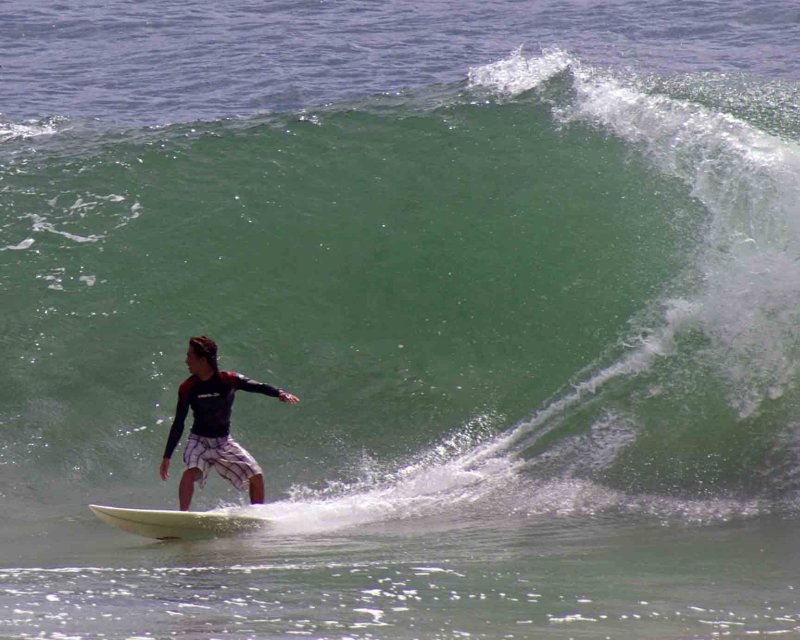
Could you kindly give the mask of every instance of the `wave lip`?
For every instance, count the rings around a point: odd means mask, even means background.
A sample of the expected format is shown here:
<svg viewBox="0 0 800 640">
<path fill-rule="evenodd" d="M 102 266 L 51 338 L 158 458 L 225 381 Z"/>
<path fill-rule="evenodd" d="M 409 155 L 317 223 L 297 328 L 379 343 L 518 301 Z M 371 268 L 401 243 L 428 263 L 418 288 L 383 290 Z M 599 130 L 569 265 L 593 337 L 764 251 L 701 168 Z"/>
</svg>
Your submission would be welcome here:
<svg viewBox="0 0 800 640">
<path fill-rule="evenodd" d="M 552 49 L 544 51 L 542 56 L 538 58 L 527 57 L 524 53 L 523 47 L 518 47 L 509 58 L 486 65 L 469 69 L 468 82 L 470 88 L 485 88 L 512 97 L 535 88 L 574 64 L 574 60 L 566 53 L 559 49 Z"/>
<path fill-rule="evenodd" d="M 7 142 L 14 140 L 23 140 L 43 136 L 53 135 L 64 129 L 68 122 L 67 118 L 60 116 L 52 116 L 38 120 L 30 120 L 18 123 L 4 120 L 0 117 L 0 143 Z"/>
</svg>

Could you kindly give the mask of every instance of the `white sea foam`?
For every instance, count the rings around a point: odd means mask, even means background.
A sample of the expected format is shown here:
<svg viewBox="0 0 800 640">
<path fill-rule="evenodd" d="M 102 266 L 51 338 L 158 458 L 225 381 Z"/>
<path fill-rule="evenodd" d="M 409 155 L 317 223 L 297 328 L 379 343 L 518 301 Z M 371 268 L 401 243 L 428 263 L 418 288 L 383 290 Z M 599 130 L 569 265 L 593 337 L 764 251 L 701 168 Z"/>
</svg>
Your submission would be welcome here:
<svg viewBox="0 0 800 640">
<path fill-rule="evenodd" d="M 20 123 L 6 122 L 0 120 L 0 143 L 18 139 L 25 139 L 54 134 L 65 126 L 66 119 L 61 117 L 54 117 L 36 121 L 32 120 Z"/>
<path fill-rule="evenodd" d="M 295 486 L 290 499 L 256 509 L 271 521 L 273 531 L 280 534 L 311 533 L 352 527 L 381 521 L 431 516 L 446 510 L 463 508 L 483 501 L 501 484 L 512 484 L 523 461 L 515 462 L 504 456 L 483 455 L 474 443 L 473 424 L 468 426 L 430 449 L 392 469 L 383 468 L 382 472 L 377 472 L 369 458 L 362 463 L 366 468 L 362 479 L 348 483 L 334 483 L 322 489 Z"/>
<path fill-rule="evenodd" d="M 4 247 L 0 247 L 0 251 L 12 250 L 17 251 L 24 250 L 29 248 L 34 244 L 35 240 L 32 238 L 27 238 L 15 245 L 9 245 Z"/>
<path fill-rule="evenodd" d="M 532 58 L 525 55 L 521 46 L 508 58 L 485 66 L 470 68 L 468 76 L 469 86 L 488 88 L 504 95 L 514 96 L 532 89 L 559 73 L 569 68 L 572 62 L 571 58 L 564 52 L 558 49 L 553 49 L 546 52 L 540 58 Z"/>
</svg>

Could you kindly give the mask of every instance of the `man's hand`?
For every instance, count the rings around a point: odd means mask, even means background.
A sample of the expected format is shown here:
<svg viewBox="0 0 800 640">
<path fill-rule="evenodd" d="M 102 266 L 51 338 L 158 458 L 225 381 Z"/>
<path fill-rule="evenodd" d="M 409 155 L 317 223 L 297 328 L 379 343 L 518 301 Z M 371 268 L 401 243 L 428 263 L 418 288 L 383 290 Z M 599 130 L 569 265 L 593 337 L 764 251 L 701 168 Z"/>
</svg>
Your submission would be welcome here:
<svg viewBox="0 0 800 640">
<path fill-rule="evenodd" d="M 160 468 L 160 476 L 162 480 L 166 481 L 169 477 L 169 473 L 170 459 L 168 458 L 163 458 Z"/>
<path fill-rule="evenodd" d="M 299 398 L 290 393 L 283 391 L 281 391 L 278 397 L 280 401 L 288 403 L 294 405 L 298 404 L 300 402 Z"/>
</svg>

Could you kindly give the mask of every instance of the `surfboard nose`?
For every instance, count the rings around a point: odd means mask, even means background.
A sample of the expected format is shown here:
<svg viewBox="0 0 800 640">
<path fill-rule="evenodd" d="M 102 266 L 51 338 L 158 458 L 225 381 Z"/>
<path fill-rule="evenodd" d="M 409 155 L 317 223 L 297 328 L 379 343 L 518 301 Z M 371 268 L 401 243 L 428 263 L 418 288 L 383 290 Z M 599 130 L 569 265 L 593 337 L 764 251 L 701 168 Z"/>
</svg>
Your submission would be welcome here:
<svg viewBox="0 0 800 640">
<path fill-rule="evenodd" d="M 114 527 L 133 534 L 160 540 L 175 539 L 200 539 L 235 535 L 259 529 L 269 525 L 267 520 L 250 515 L 240 515 L 224 513 L 123 508 L 104 505 L 89 504 L 89 508 L 100 520 Z"/>
</svg>

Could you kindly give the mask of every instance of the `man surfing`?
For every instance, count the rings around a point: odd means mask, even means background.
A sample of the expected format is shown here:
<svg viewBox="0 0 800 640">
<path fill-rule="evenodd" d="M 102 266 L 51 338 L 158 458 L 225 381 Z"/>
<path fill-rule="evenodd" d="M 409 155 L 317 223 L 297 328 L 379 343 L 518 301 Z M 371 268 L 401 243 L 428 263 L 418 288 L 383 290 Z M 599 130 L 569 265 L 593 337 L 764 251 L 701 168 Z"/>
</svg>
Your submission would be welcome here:
<svg viewBox="0 0 800 640">
<path fill-rule="evenodd" d="M 239 390 L 267 395 L 293 405 L 299 403 L 299 398 L 277 387 L 252 380 L 238 373 L 219 371 L 217 363 L 217 344 L 206 335 L 190 338 L 186 361 L 191 376 L 180 385 L 175 416 L 168 438 L 160 470 L 161 480 L 168 480 L 171 457 L 183 433 L 185 420 L 191 406 L 194 420 L 184 453 L 185 468 L 179 486 L 179 509 L 186 512 L 190 506 L 196 481 L 204 485 L 211 467 L 241 491 L 248 487 L 251 504 L 263 504 L 265 495 L 263 471 L 254 458 L 230 436 L 230 421 L 235 392 Z"/>
</svg>

